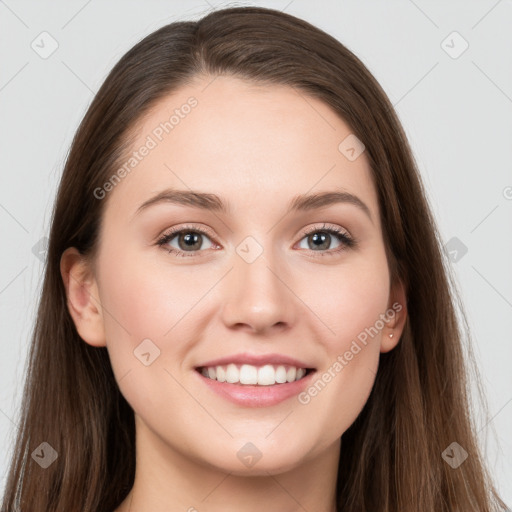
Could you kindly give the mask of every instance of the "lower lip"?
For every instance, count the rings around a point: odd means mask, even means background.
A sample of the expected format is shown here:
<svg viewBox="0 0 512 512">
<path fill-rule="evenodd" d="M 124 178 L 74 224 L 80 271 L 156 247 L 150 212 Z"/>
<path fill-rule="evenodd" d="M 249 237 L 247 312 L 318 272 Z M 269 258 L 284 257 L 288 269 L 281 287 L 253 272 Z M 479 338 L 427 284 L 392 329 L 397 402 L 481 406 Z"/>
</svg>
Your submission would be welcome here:
<svg viewBox="0 0 512 512">
<path fill-rule="evenodd" d="M 268 386 L 245 385 L 222 382 L 205 377 L 200 373 L 196 371 L 199 378 L 213 391 L 219 395 L 236 404 L 241 406 L 252 407 L 267 407 L 275 405 L 297 395 L 303 391 L 309 384 L 315 371 L 311 372 L 300 380 L 289 383 L 285 383 Z"/>
</svg>

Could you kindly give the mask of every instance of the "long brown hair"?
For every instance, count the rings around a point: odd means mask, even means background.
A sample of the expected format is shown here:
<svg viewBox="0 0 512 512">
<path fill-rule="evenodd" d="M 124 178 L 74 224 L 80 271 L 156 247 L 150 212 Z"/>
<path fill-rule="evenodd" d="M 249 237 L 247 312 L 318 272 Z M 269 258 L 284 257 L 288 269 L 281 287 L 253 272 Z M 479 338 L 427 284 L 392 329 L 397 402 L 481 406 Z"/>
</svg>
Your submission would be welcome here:
<svg viewBox="0 0 512 512">
<path fill-rule="evenodd" d="M 406 282 L 408 317 L 399 345 L 390 352 L 382 355 L 373 390 L 359 417 L 343 435 L 337 484 L 338 510 L 353 512 L 492 512 L 506 508 L 494 489 L 477 444 L 468 387 L 470 382 L 464 345 L 470 334 L 457 323 L 455 306 L 460 303 L 441 246 L 441 241 L 406 137 L 388 97 L 361 61 L 337 40 L 307 22 L 276 10 L 254 7 L 216 10 L 196 22 L 174 22 L 147 36 L 120 59 L 98 91 L 76 133 L 66 163 L 54 207 L 43 287 L 30 351 L 18 431 L 2 506 L 4 512 L 88 511 L 110 512 L 120 504 L 133 485 L 135 473 L 135 432 L 133 411 L 119 391 L 105 347 L 95 348 L 81 340 L 70 317 L 59 267 L 62 252 L 72 246 L 93 259 L 98 243 L 98 232 L 105 201 L 99 201 L 94 193 L 117 169 L 130 145 L 130 130 L 161 98 L 199 76 L 229 75 L 266 84 L 286 84 L 331 106 L 365 145 L 378 195 L 385 244 L 392 278 Z M 58 459 L 45 470 L 31 456 L 44 441 L 58 453 Z M 454 470 L 441 455 L 455 441 L 468 453 L 468 458 Z"/>
</svg>

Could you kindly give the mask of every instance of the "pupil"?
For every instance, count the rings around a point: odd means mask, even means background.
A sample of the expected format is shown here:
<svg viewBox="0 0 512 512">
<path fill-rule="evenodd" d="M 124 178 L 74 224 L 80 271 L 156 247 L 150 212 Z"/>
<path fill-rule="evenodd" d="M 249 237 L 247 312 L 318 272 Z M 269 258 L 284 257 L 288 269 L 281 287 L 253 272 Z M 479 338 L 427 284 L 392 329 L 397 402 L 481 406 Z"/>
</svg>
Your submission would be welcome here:
<svg viewBox="0 0 512 512">
<path fill-rule="evenodd" d="M 326 233 L 320 232 L 321 233 L 316 233 L 312 236 L 313 240 L 314 248 L 322 248 L 326 249 L 329 244 L 326 241 L 328 240 L 330 235 Z M 319 242 L 318 244 L 316 243 Z"/>
<path fill-rule="evenodd" d="M 197 245 L 201 235 L 197 233 L 188 233 L 184 235 L 182 235 L 182 240 L 184 241 L 186 245 L 185 250 L 194 249 L 194 245 Z"/>
</svg>

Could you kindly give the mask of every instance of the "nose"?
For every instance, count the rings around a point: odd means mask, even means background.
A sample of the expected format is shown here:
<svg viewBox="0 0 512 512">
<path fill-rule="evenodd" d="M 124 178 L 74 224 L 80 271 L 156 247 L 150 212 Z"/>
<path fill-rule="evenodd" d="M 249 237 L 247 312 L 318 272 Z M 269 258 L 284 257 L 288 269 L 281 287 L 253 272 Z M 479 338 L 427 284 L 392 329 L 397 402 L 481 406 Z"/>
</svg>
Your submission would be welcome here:
<svg viewBox="0 0 512 512">
<path fill-rule="evenodd" d="M 231 329 L 236 329 L 259 334 L 269 334 L 273 331 L 282 332 L 292 326 L 295 321 L 297 312 L 295 296 L 288 283 L 285 275 L 277 269 L 276 265 L 261 256 L 250 264 L 237 256 L 234 267 L 228 275 L 224 284 L 223 297 L 225 298 L 222 310 L 222 317 L 226 326 Z"/>
</svg>

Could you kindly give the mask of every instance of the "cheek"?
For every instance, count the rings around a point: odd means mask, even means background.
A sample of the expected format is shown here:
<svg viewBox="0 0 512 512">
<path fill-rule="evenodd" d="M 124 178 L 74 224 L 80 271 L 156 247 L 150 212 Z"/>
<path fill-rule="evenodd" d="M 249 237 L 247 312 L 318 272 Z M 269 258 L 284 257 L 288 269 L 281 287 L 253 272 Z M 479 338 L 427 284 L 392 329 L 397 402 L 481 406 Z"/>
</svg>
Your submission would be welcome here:
<svg viewBox="0 0 512 512">
<path fill-rule="evenodd" d="M 364 343 L 365 334 L 369 337 L 379 337 L 383 326 L 381 315 L 385 314 L 389 298 L 389 276 L 386 261 L 376 259 L 368 263 L 363 261 L 355 265 L 342 266 L 323 276 L 322 280 L 317 282 L 316 292 L 310 295 L 310 299 L 318 316 L 328 328 L 324 340 L 328 351 L 332 354 L 348 350 L 353 340 L 358 339 Z M 379 333 L 375 334 L 375 327 Z M 368 335 L 369 330 L 373 336 Z"/>
<path fill-rule="evenodd" d="M 143 354 L 149 351 L 152 359 L 166 354 L 169 348 L 162 346 L 162 337 L 176 322 L 176 312 L 182 309 L 170 283 L 166 282 L 156 269 L 152 269 L 140 261 L 140 256 L 125 250 L 121 254 L 112 247 L 105 246 L 99 260 L 100 298 L 103 310 L 103 319 L 108 350 L 114 373 L 119 381 L 124 375 L 133 370 L 138 372 L 143 364 L 136 354 Z M 149 344 L 146 340 L 152 340 Z"/>
<path fill-rule="evenodd" d="M 378 368 L 382 330 L 385 324 L 381 317 L 386 317 L 389 294 L 389 277 L 386 259 L 374 258 L 371 263 L 362 261 L 355 265 L 340 266 L 319 282 L 324 287 L 316 288 L 314 294 L 309 294 L 309 301 L 317 307 L 318 316 L 329 329 L 322 329 L 322 342 L 326 357 L 325 364 L 318 372 L 311 385 L 299 399 L 318 419 L 319 423 L 330 425 L 329 430 L 332 436 L 339 436 L 351 425 L 364 406 L 371 391 Z"/>
<path fill-rule="evenodd" d="M 187 324 L 187 314 L 198 300 L 197 275 L 177 270 L 173 273 L 165 272 L 161 263 L 157 265 L 148 258 L 144 260 L 140 254 L 126 252 L 114 258 L 105 247 L 101 267 L 101 302 L 104 307 L 104 322 L 108 351 L 113 371 L 122 392 L 126 399 L 137 412 L 149 417 L 165 405 L 158 400 L 169 396 L 161 391 L 168 385 L 176 405 L 182 400 L 179 388 L 165 370 L 172 370 L 175 363 L 183 360 L 188 346 L 184 328 Z M 183 343 L 170 343 L 175 338 L 184 339 Z M 144 360 L 146 352 L 148 357 Z"/>
<path fill-rule="evenodd" d="M 119 335 L 128 331 L 134 342 L 147 338 L 161 339 L 186 313 L 197 300 L 197 273 L 177 271 L 170 274 L 162 265 L 134 253 L 130 255 L 126 253 L 116 258 L 110 258 L 105 251 L 100 280 L 102 284 L 102 303 L 111 315 L 107 313 L 104 318 L 107 330 L 111 333 L 111 341 L 115 342 Z"/>
<path fill-rule="evenodd" d="M 166 265 L 165 252 L 146 255 L 141 251 L 125 251 L 121 254 L 105 244 L 100 266 L 101 300 L 104 310 L 104 321 L 108 350 L 113 370 L 119 382 L 132 369 L 131 378 L 123 380 L 123 387 L 142 370 L 145 379 L 168 379 L 168 375 L 162 372 L 164 368 L 171 370 L 183 362 L 194 341 L 196 332 L 208 319 L 201 314 L 202 298 L 218 279 L 214 272 L 192 271 L 192 267 Z M 149 351 L 151 360 L 156 353 L 154 361 L 146 368 L 136 356 Z M 161 370 L 160 374 L 152 374 L 157 368 Z"/>
</svg>

